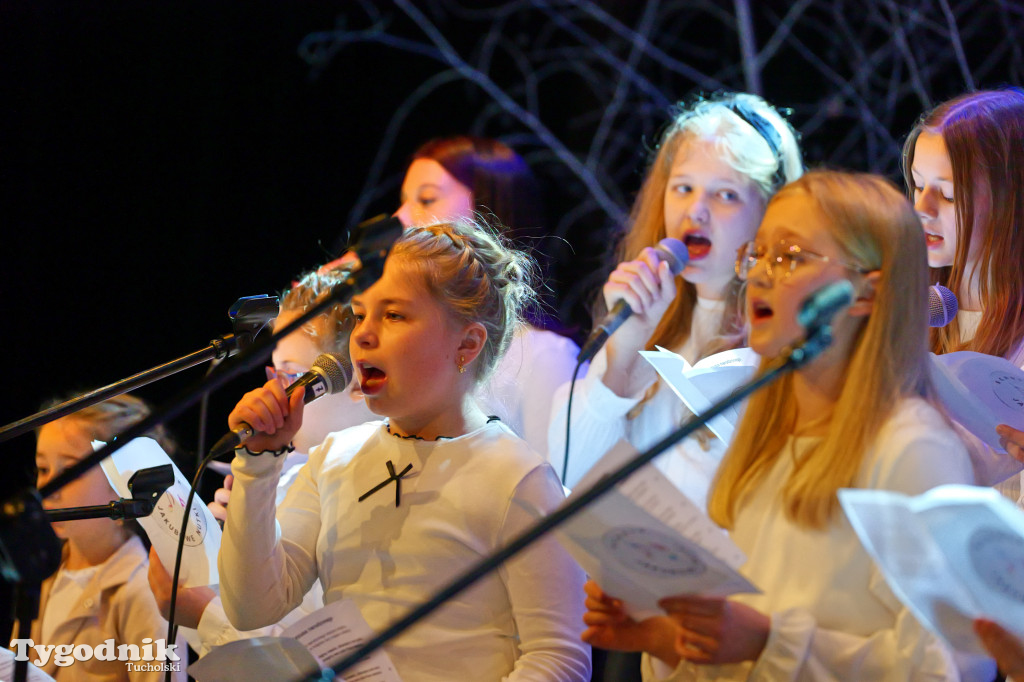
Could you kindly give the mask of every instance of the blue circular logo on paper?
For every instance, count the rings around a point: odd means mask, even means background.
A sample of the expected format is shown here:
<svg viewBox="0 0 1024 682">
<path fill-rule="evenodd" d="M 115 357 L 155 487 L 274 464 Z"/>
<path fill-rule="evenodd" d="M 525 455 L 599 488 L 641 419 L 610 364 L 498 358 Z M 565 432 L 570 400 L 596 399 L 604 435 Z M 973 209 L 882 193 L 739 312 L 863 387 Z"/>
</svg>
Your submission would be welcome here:
<svg viewBox="0 0 1024 682">
<path fill-rule="evenodd" d="M 1024 382 L 1019 375 L 1000 371 L 990 373 L 990 378 L 994 395 L 1006 406 L 1018 412 L 1024 412 Z"/>
<path fill-rule="evenodd" d="M 702 559 L 677 537 L 642 527 L 625 527 L 608 531 L 603 537 L 603 543 L 623 566 L 632 570 L 639 570 L 656 577 L 678 577 L 700 575 L 708 569 Z"/>
<path fill-rule="evenodd" d="M 1024 605 L 1024 539 L 1017 535 L 992 527 L 982 527 L 969 536 L 968 551 L 973 568 L 982 581 L 990 590 Z"/>
</svg>

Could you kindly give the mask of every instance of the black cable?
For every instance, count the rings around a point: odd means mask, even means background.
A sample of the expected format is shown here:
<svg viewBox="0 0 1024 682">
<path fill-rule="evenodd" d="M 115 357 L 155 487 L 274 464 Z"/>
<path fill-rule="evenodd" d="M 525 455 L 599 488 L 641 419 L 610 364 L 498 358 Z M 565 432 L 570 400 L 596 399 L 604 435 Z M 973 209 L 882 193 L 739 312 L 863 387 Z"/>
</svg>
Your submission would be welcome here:
<svg viewBox="0 0 1024 682">
<path fill-rule="evenodd" d="M 561 481 L 563 486 L 568 487 L 566 481 L 570 452 L 571 414 L 574 388 L 578 373 L 583 363 L 579 355 L 571 379 L 567 406 L 566 421 L 566 428 L 564 456 Z"/>
<path fill-rule="evenodd" d="M 182 523 L 179 531 L 177 549 L 173 569 L 168 618 L 168 636 L 167 645 L 176 643 L 177 635 L 177 627 L 174 620 L 181 561 L 182 561 L 184 542 L 188 527 L 192 505 L 200 478 L 207 465 L 215 457 L 212 451 L 200 463 L 193 478 L 185 506 Z M 164 676 L 166 682 L 171 682 L 171 668 L 169 664 Z M 187 650 L 184 654 L 187 660 Z"/>
</svg>

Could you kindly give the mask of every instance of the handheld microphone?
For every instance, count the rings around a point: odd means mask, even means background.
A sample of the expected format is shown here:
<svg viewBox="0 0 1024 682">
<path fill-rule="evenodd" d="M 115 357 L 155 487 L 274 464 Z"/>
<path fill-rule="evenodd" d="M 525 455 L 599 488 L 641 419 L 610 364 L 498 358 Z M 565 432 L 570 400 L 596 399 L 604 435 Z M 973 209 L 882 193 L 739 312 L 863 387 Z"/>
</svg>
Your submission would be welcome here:
<svg viewBox="0 0 1024 682">
<path fill-rule="evenodd" d="M 594 329 L 584 344 L 577 358 L 578 364 L 591 359 L 609 338 L 633 313 L 631 306 L 624 300 L 619 300 L 601 322 Z M 688 249 L 682 241 L 671 238 L 666 238 L 661 240 L 655 248 L 659 261 L 667 262 L 673 276 L 678 275 L 685 268 L 689 258 Z"/>
<path fill-rule="evenodd" d="M 955 317 L 958 311 L 958 300 L 951 290 L 939 284 L 935 284 L 928 289 L 929 301 L 929 327 L 943 327 L 949 324 Z"/>
<path fill-rule="evenodd" d="M 317 358 L 312 368 L 292 384 L 286 388 L 286 395 L 290 397 L 299 387 L 306 387 L 303 403 L 306 404 L 324 395 L 338 393 L 344 390 L 352 378 L 351 362 L 341 354 L 331 353 L 324 353 Z M 248 424 L 243 422 L 223 436 L 210 450 L 216 455 L 227 453 L 248 440 L 255 434 L 255 430 Z"/>
</svg>

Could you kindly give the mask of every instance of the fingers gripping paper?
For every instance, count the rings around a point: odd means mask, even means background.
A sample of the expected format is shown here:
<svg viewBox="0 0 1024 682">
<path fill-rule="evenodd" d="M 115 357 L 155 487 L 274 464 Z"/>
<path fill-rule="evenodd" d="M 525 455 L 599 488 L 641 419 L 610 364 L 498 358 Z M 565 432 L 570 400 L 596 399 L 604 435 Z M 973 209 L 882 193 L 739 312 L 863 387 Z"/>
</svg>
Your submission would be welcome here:
<svg viewBox="0 0 1024 682">
<path fill-rule="evenodd" d="M 127 482 L 135 472 L 142 469 L 169 464 L 174 467 L 174 482 L 160 498 L 152 514 L 137 520 L 147 535 L 164 566 L 171 571 L 175 561 L 185 506 L 191 485 L 155 440 L 143 437 L 134 439 L 100 463 L 109 483 L 121 497 L 132 498 Z M 218 585 L 217 558 L 221 541 L 221 528 L 198 495 L 193 500 L 185 533 L 180 579 L 186 587 Z M 97 449 L 105 444 L 95 441 L 92 446 Z"/>
</svg>

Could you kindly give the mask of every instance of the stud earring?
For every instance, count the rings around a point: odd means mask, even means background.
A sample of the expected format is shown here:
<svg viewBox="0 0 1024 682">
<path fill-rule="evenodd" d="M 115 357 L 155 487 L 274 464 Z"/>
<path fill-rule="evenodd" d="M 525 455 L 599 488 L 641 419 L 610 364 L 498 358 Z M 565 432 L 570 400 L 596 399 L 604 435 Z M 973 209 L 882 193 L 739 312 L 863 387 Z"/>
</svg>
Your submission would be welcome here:
<svg viewBox="0 0 1024 682">
<path fill-rule="evenodd" d="M 461 355 L 457 363 L 457 367 L 460 374 L 465 373 L 466 370 L 465 365 L 465 357 Z"/>
</svg>

